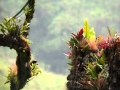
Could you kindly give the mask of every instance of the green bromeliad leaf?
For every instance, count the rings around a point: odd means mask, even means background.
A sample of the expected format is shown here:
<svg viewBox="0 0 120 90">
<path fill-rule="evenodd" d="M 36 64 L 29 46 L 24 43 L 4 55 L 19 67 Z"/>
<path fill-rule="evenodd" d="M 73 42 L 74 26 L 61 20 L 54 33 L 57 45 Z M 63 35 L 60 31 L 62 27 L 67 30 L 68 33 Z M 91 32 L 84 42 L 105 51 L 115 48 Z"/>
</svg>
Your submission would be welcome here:
<svg viewBox="0 0 120 90">
<path fill-rule="evenodd" d="M 90 28 L 87 20 L 85 18 L 84 23 L 84 30 L 83 34 L 85 38 L 86 38 L 90 41 L 95 41 L 96 37 L 96 35 L 94 29 L 95 28 Z"/>
<path fill-rule="evenodd" d="M 92 63 L 88 63 L 87 69 L 86 70 L 88 75 L 90 75 L 90 78 L 95 79 L 97 79 L 97 75 L 98 76 L 96 72 L 93 64 Z"/>
<path fill-rule="evenodd" d="M 71 38 L 69 42 L 71 46 L 72 47 L 77 44 L 77 40 L 73 38 Z"/>
<path fill-rule="evenodd" d="M 101 65 L 105 65 L 105 54 L 103 53 L 101 57 L 98 61 L 99 64 Z"/>
</svg>

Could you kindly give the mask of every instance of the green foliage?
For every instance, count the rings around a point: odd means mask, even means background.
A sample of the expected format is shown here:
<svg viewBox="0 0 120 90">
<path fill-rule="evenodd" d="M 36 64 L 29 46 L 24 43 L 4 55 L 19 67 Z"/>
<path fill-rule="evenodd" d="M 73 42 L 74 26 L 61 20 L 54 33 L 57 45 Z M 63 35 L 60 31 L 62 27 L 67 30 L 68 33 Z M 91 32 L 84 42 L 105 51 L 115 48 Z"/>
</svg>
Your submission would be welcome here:
<svg viewBox="0 0 120 90">
<path fill-rule="evenodd" d="M 105 55 L 104 54 L 100 57 L 101 58 L 97 57 L 97 61 L 95 61 L 91 63 L 91 62 L 87 64 L 89 65 L 86 65 L 87 76 L 88 75 L 90 79 L 91 80 L 97 80 L 100 78 L 98 77 L 103 77 L 107 78 L 108 76 L 108 69 L 107 71 L 108 66 L 105 62 Z"/>
<path fill-rule="evenodd" d="M 18 27 L 15 19 L 13 18 L 4 18 L 4 20 L 0 25 L 0 29 L 3 34 L 13 34 L 14 31 L 18 29 Z"/>
<path fill-rule="evenodd" d="M 30 7 L 26 7 L 24 10 L 25 15 L 31 12 L 31 8 Z"/>
<path fill-rule="evenodd" d="M 20 35 L 24 35 L 22 34 L 27 33 L 27 31 L 30 27 L 30 23 L 25 22 L 27 23 L 25 25 L 21 25 L 20 30 Z"/>
<path fill-rule="evenodd" d="M 85 67 L 88 68 L 86 70 L 88 75 L 90 75 L 90 77 L 88 78 L 93 79 L 97 79 L 98 77 L 98 75 L 95 69 L 95 65 L 94 67 L 95 62 L 94 64 L 90 63 L 87 63 L 89 64 Z"/>
<path fill-rule="evenodd" d="M 106 62 L 105 61 L 106 57 L 105 59 L 105 55 L 104 52 L 103 52 L 101 57 L 98 59 L 98 63 L 101 65 L 105 65 Z"/>
<path fill-rule="evenodd" d="M 31 63 L 31 69 L 32 71 L 31 72 L 32 76 L 37 76 L 40 72 L 41 74 L 41 71 L 38 65 L 39 64 L 34 63 Z"/>
<path fill-rule="evenodd" d="M 23 22 L 22 21 L 19 17 L 18 19 L 12 18 L 4 18 L 3 22 L 1 23 L 0 24 L 0 29 L 1 33 L 5 34 L 6 36 L 8 34 L 12 36 L 19 36 L 24 34 L 22 33 L 26 33 L 28 29 L 29 27 L 30 29 L 30 24 L 26 22 L 27 23 L 23 25 L 19 25 L 19 23 Z"/>
</svg>

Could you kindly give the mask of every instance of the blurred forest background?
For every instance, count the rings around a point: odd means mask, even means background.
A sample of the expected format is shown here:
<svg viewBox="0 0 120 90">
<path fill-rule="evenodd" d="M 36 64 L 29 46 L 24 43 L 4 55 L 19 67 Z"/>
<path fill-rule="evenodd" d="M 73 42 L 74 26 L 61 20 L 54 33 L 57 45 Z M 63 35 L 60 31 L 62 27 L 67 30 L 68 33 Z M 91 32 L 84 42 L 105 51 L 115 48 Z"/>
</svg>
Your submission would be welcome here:
<svg viewBox="0 0 120 90">
<path fill-rule="evenodd" d="M 120 32 L 119 27 L 120 29 L 120 11 L 119 13 L 120 5 L 120 0 L 36 0 L 35 13 L 34 17 L 31 24 L 30 39 L 32 43 L 31 42 L 32 55 L 33 59 L 37 60 L 41 69 L 42 69 L 42 73 L 29 82 L 23 90 L 65 90 L 66 77 L 69 72 L 67 62 L 69 62 L 64 54 L 68 49 L 66 42 L 68 41 L 70 37 L 70 33 L 79 31 L 80 28 L 82 28 L 84 19 L 87 18 L 90 24 L 90 26 L 94 27 L 97 34 L 98 35 L 99 34 L 106 35 L 107 33 L 107 26 L 108 26 L 112 29 L 117 31 Z M 9 85 L 3 85 L 6 80 L 6 76 L 8 73 L 9 67 L 15 62 L 16 58 L 16 52 L 13 50 L 8 49 L 10 48 L 0 47 L 0 90 L 9 90 Z M 0 0 L 0 21 L 2 21 L 4 17 L 10 17 L 16 14 L 21 8 L 25 3 L 28 0 Z M 18 17 L 22 17 L 23 15 L 22 14 Z"/>
</svg>

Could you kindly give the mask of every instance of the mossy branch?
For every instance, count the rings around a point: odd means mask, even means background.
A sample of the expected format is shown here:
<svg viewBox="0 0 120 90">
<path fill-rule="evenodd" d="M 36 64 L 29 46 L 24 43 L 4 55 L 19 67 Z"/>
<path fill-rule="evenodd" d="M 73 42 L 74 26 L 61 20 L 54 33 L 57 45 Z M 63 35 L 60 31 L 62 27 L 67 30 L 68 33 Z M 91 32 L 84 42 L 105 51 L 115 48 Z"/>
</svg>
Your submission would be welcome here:
<svg viewBox="0 0 120 90">
<path fill-rule="evenodd" d="M 27 37 L 29 33 L 30 28 L 29 26 L 31 21 L 33 17 L 34 11 L 35 0 L 28 0 L 21 10 L 15 15 L 11 18 L 5 18 L 3 22 L 0 25 L 0 32 L 1 30 L 0 39 L 0 46 L 9 47 L 11 49 L 12 49 L 16 50 L 17 54 L 16 65 L 16 72 L 12 71 L 12 68 L 10 71 L 10 75 L 9 73 L 8 77 L 10 84 L 10 89 L 13 90 L 19 90 L 23 88 L 31 76 L 33 76 L 39 74 L 34 71 L 37 69 L 32 70 L 33 63 L 32 66 L 30 61 L 31 59 L 31 52 L 29 44 L 27 39 L 28 39 Z M 16 18 L 24 9 L 25 11 L 25 19 L 22 25 L 19 25 L 19 23 Z M 35 72 L 34 73 L 34 74 L 31 73 Z"/>
</svg>

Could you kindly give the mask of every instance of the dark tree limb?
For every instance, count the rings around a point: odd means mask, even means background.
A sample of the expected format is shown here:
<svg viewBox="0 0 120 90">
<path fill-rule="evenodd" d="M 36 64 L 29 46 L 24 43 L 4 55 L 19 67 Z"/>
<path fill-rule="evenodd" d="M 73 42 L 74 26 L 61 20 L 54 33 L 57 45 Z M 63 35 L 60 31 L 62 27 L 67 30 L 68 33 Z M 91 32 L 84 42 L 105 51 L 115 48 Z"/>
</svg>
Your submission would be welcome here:
<svg viewBox="0 0 120 90">
<path fill-rule="evenodd" d="M 9 35 L 5 35 L 7 36 L 0 34 L 0 46 L 10 47 L 12 49 L 16 50 L 17 54 L 17 58 L 16 63 L 17 67 L 18 71 L 17 69 L 18 73 L 17 72 L 18 76 L 18 81 L 19 81 L 17 85 L 15 84 L 17 83 L 12 83 L 15 81 L 11 80 L 12 85 L 11 83 L 11 90 L 14 90 L 12 89 L 13 87 L 13 86 L 19 89 L 16 90 L 22 89 L 20 88 L 24 88 L 23 87 L 27 81 L 27 78 L 28 80 L 31 76 L 31 74 L 30 61 L 31 57 L 30 48 L 27 42 L 23 39 L 19 37 L 14 38 Z"/>
</svg>

